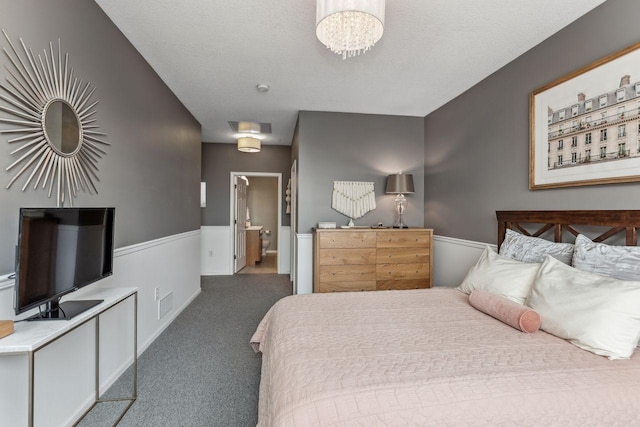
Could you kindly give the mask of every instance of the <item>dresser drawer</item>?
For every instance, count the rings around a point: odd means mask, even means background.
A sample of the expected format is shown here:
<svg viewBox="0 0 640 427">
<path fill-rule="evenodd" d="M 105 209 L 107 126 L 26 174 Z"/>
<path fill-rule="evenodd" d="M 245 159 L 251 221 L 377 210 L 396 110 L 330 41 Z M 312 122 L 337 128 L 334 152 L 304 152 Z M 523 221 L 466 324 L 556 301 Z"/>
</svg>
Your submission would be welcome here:
<svg viewBox="0 0 640 427">
<path fill-rule="evenodd" d="M 322 266 L 319 266 L 319 282 L 338 282 L 361 281 L 376 281 L 376 265 L 328 265 Z"/>
<path fill-rule="evenodd" d="M 375 264 L 376 260 L 376 248 L 366 248 L 364 249 L 342 249 L 320 250 L 318 257 L 319 265 L 344 265 L 367 264 Z"/>
<path fill-rule="evenodd" d="M 320 282 L 318 292 L 338 292 L 361 291 L 376 291 L 376 281 L 354 281 L 352 282 Z"/>
<path fill-rule="evenodd" d="M 376 244 L 378 248 L 410 247 L 429 247 L 431 240 L 431 232 L 420 232 L 416 231 L 414 232 L 388 231 L 386 232 L 378 232 Z"/>
<path fill-rule="evenodd" d="M 409 263 L 429 263 L 430 249 L 429 247 L 418 247 L 414 248 L 378 248 L 376 254 L 376 261 L 378 264 L 387 263 L 400 263 L 404 264 Z"/>
<path fill-rule="evenodd" d="M 428 279 L 430 267 L 428 263 L 409 263 L 407 264 L 380 264 L 376 265 L 376 280 L 389 280 L 412 279 Z"/>
<path fill-rule="evenodd" d="M 377 282 L 376 286 L 376 290 L 397 290 L 418 289 L 422 289 L 429 288 L 429 283 L 427 279 L 410 279 L 408 280 L 381 280 Z"/>
<path fill-rule="evenodd" d="M 376 247 L 376 233 L 369 231 L 331 231 L 318 233 L 319 245 L 319 249 L 332 248 L 357 248 Z"/>
<path fill-rule="evenodd" d="M 320 249 L 349 248 L 376 248 L 376 233 L 372 233 L 371 231 L 329 231 L 327 232 L 318 233 L 318 236 Z"/>
</svg>

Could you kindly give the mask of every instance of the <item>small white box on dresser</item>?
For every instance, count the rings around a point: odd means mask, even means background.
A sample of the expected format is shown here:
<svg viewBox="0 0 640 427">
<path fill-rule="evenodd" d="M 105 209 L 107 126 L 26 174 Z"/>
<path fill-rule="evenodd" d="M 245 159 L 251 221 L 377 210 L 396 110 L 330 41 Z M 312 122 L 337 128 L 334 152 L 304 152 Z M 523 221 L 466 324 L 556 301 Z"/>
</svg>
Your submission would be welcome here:
<svg viewBox="0 0 640 427">
<path fill-rule="evenodd" d="M 321 229 L 335 229 L 336 227 L 336 222 L 319 222 L 318 224 L 318 228 Z"/>
</svg>

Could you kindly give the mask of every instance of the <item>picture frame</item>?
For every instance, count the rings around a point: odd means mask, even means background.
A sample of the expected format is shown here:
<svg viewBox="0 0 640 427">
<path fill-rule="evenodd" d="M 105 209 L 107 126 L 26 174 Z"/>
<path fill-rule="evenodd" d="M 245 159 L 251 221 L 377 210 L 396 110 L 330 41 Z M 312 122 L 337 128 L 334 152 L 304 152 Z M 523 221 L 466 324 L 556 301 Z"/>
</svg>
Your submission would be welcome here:
<svg viewBox="0 0 640 427">
<path fill-rule="evenodd" d="M 532 92 L 529 101 L 530 139 L 529 190 L 631 182 L 640 181 L 640 41 L 562 77 Z"/>
</svg>

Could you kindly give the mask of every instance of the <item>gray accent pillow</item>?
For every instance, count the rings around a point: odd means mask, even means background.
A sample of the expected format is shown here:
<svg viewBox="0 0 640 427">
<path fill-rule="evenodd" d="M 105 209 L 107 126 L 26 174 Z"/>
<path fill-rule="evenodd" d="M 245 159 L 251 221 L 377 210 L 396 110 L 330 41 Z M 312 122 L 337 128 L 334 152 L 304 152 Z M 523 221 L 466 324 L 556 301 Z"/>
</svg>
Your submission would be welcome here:
<svg viewBox="0 0 640 427">
<path fill-rule="evenodd" d="M 570 243 L 556 243 L 541 238 L 526 236 L 507 228 L 505 238 L 500 248 L 499 254 L 505 257 L 528 263 L 540 263 L 544 261 L 546 256 L 549 255 L 570 266 L 574 251 L 574 245 Z"/>
<path fill-rule="evenodd" d="M 640 281 L 640 247 L 632 246 L 615 246 L 593 242 L 587 237 L 581 234 L 576 238 L 575 245 L 575 250 L 573 256 L 572 265 L 577 269 L 615 278 L 623 280 L 629 280 Z"/>
</svg>

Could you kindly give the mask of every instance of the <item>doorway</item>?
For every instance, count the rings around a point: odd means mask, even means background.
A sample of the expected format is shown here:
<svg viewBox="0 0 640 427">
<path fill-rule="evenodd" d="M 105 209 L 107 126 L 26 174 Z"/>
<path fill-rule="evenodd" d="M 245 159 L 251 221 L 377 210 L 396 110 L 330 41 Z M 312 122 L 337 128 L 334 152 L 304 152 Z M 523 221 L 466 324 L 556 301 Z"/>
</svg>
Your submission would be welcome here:
<svg viewBox="0 0 640 427">
<path fill-rule="evenodd" d="M 237 274 L 257 274 L 280 273 L 279 252 L 280 245 L 282 214 L 282 173 L 246 172 L 231 172 L 230 181 L 230 223 L 232 231 L 232 273 Z"/>
</svg>

